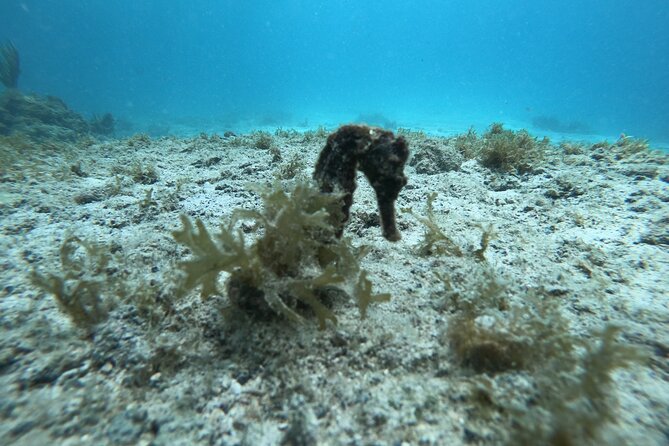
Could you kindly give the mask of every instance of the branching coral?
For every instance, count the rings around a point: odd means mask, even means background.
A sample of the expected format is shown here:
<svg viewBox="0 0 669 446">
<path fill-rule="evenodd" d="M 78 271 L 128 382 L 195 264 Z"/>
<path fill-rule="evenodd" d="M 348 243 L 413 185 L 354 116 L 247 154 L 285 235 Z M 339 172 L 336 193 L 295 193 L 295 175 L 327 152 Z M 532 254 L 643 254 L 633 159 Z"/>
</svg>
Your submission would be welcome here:
<svg viewBox="0 0 669 446">
<path fill-rule="evenodd" d="M 0 81 L 6 88 L 11 89 L 17 88 L 18 84 L 18 79 L 20 72 L 20 66 L 19 55 L 17 50 L 11 41 L 8 41 L 0 45 Z"/>
</svg>

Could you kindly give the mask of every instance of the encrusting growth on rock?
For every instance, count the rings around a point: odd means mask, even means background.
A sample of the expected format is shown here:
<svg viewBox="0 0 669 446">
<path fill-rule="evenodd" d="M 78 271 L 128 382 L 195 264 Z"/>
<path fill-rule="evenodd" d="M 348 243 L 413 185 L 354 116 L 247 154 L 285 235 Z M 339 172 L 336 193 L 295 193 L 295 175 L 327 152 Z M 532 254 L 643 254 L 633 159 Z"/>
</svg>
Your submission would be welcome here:
<svg viewBox="0 0 669 446">
<path fill-rule="evenodd" d="M 329 136 L 325 146 L 319 156 L 314 174 L 321 191 L 326 193 L 339 192 L 344 194 L 343 212 L 344 216 L 337 231 L 337 237 L 341 237 L 343 228 L 349 217 L 349 213 L 356 187 L 356 173 L 358 169 L 362 171 L 374 189 L 376 194 L 384 237 L 390 241 L 398 241 L 401 236 L 396 226 L 395 209 L 395 202 L 401 190 L 408 182 L 403 170 L 409 154 L 407 142 L 403 137 L 395 137 L 392 132 L 377 128 L 359 125 L 345 125 Z"/>
</svg>

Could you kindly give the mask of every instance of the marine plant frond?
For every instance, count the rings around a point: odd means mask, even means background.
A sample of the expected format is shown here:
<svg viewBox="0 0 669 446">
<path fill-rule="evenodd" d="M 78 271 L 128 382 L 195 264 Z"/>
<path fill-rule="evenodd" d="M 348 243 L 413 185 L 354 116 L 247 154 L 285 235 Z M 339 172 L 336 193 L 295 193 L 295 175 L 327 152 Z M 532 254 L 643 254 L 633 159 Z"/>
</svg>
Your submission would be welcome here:
<svg viewBox="0 0 669 446">
<path fill-rule="evenodd" d="M 586 347 L 586 353 L 579 365 L 581 372 L 579 378 L 559 384 L 558 375 L 552 376 L 549 383 L 542 383 L 544 398 L 548 399 L 544 403 L 549 412 L 550 420 L 525 433 L 537 439 L 537 432 L 541 433 L 541 428 L 548 429 L 545 433 L 550 444 L 601 444 L 601 431 L 605 424 L 615 421 L 616 404 L 613 372 L 618 369 L 627 368 L 635 364 L 643 363 L 647 354 L 636 347 L 620 343 L 617 339 L 621 329 L 615 326 L 608 326 L 594 336 L 595 341 Z"/>
<path fill-rule="evenodd" d="M 391 298 L 390 293 L 372 294 L 372 282 L 367 277 L 367 271 L 362 270 L 355 285 L 354 294 L 359 306 L 360 313 L 361 315 L 361 320 L 366 318 L 367 309 L 370 304 L 376 302 L 388 302 Z"/>
<path fill-rule="evenodd" d="M 427 195 L 426 212 L 426 217 L 418 215 L 411 209 L 406 209 L 412 216 L 425 226 L 425 229 L 422 243 L 417 248 L 419 255 L 424 256 L 444 254 L 460 257 L 463 255 L 462 250 L 453 241 L 439 226 L 436 221 L 434 213 L 433 204 L 437 196 L 436 191 Z"/>
<path fill-rule="evenodd" d="M 108 315 L 108 308 L 100 297 L 104 285 L 101 280 L 83 279 L 69 283 L 65 277 L 49 273 L 43 274 L 34 271 L 30 277 L 32 284 L 54 296 L 60 309 L 67 314 L 76 325 L 89 330 L 96 324 L 105 320 Z"/>
<path fill-rule="evenodd" d="M 60 309 L 69 316 L 74 324 L 88 331 L 107 318 L 113 302 L 113 292 L 119 289 L 117 285 L 109 281 L 105 270 L 110 260 L 110 256 L 103 246 L 85 241 L 74 235 L 65 239 L 60 248 L 60 270 L 58 274 L 33 271 L 30 275 L 30 279 L 33 285 L 54 296 Z"/>
<path fill-rule="evenodd" d="M 336 325 L 337 320 L 332 311 L 323 304 L 318 296 L 319 292 L 329 286 L 333 286 L 344 282 L 346 278 L 335 271 L 335 268 L 330 266 L 323 271 L 320 275 L 314 278 L 301 280 L 291 280 L 289 286 L 291 292 L 303 303 L 309 306 L 316 316 L 319 322 L 319 327 L 322 331 L 326 326 L 327 320 L 331 320 Z"/>
<path fill-rule="evenodd" d="M 189 248 L 194 256 L 191 260 L 181 262 L 180 266 L 186 276 L 179 293 L 184 294 L 200 285 L 202 286 L 201 295 L 204 298 L 214 295 L 220 294 L 217 288 L 218 275 L 222 272 L 230 273 L 235 269 L 250 270 L 252 266 L 252 260 L 245 247 L 243 235 L 240 229 L 235 233 L 231 227 L 222 225 L 221 230 L 214 238 L 210 235 L 202 221 L 198 218 L 195 222 L 195 228 L 189 218 L 182 215 L 181 219 L 184 229 L 172 233 L 175 240 L 179 243 Z"/>
<path fill-rule="evenodd" d="M 613 419 L 610 407 L 606 402 L 613 379 L 612 372 L 617 369 L 626 368 L 632 365 L 643 362 L 646 358 L 645 352 L 638 348 L 621 343 L 617 339 L 622 330 L 619 326 L 608 325 L 597 336 L 599 342 L 589 345 L 582 366 L 583 370 L 580 382 L 580 390 L 573 393 L 589 398 L 590 403 L 599 411 L 603 419 Z"/>
<path fill-rule="evenodd" d="M 6 88 L 11 89 L 17 88 L 20 71 L 20 63 L 18 51 L 11 41 L 8 41 L 0 44 L 0 81 Z"/>
<path fill-rule="evenodd" d="M 240 209 L 233 211 L 229 223 L 222 225 L 219 233 L 211 234 L 200 219 L 192 221 L 186 216 L 181 217 L 183 228 L 173 232 L 174 240 L 192 250 L 190 258 L 180 263 L 180 268 L 186 274 L 178 292 L 182 295 L 200 287 L 202 298 L 223 294 L 217 289 L 219 273 L 227 273 L 226 294 L 232 304 L 245 312 L 265 319 L 277 314 L 295 322 L 303 322 L 303 310 L 308 308 L 317 318 L 321 329 L 326 328 L 328 320 L 337 323 L 336 318 L 329 306 L 329 297 L 337 288 L 343 295 L 347 284 L 352 284 L 363 318 L 370 303 L 390 300 L 389 294 L 372 294 L 372 285 L 364 272 L 360 273 L 359 260 L 365 252 L 364 248 L 354 248 L 348 240 L 337 237 L 336 232 L 342 219 L 342 196 L 336 193 L 323 193 L 308 182 L 301 182 L 286 190 L 277 181 L 271 186 L 252 185 L 248 188 L 259 194 L 262 201 L 261 209 Z M 257 231 L 253 241 L 246 246 L 241 228 L 236 227 L 242 220 L 251 222 Z"/>
<path fill-rule="evenodd" d="M 485 253 L 489 245 L 491 240 L 495 238 L 497 234 L 493 225 L 489 224 L 485 226 L 481 224 L 479 227 L 482 231 L 480 243 L 480 248 L 474 251 L 475 257 L 480 261 L 486 261 Z"/>
</svg>

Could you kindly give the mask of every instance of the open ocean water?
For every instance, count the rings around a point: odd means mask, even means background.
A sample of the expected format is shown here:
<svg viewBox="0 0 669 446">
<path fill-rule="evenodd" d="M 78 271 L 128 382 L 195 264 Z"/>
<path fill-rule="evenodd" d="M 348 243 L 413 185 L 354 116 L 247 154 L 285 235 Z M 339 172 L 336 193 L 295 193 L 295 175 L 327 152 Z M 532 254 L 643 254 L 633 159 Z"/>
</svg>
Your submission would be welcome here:
<svg viewBox="0 0 669 446">
<path fill-rule="evenodd" d="M 60 97 L 74 110 L 89 115 L 111 112 L 117 120 L 117 131 L 183 134 L 269 127 L 310 128 L 352 121 L 365 121 L 387 127 L 408 127 L 440 133 L 462 132 L 473 125 L 480 130 L 497 121 L 538 134 L 563 135 L 578 139 L 616 138 L 621 134 L 650 139 L 655 146 L 669 146 L 669 3 L 665 0 L 507 0 L 322 1 L 312 0 L 187 0 L 1 0 L 0 5 L 0 41 L 11 40 L 21 53 L 20 89 Z"/>
</svg>

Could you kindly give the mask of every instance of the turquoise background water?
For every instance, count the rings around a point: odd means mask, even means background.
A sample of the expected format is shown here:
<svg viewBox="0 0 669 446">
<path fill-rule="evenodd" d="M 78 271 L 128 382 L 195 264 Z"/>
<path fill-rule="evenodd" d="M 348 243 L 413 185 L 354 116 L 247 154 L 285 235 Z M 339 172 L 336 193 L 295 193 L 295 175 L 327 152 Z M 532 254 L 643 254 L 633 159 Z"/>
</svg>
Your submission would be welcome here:
<svg viewBox="0 0 669 446">
<path fill-rule="evenodd" d="M 517 0 L 404 1 L 228 0 L 1 0 L 0 5 L 0 39 L 11 39 L 20 51 L 22 62 L 21 89 L 59 96 L 74 109 L 86 114 L 112 112 L 125 126 L 161 126 L 168 131 L 253 126 L 308 127 L 364 119 L 392 126 L 411 126 L 447 132 L 502 121 L 514 127 L 616 136 L 622 133 L 669 142 L 669 2 L 662 0 L 541 1 Z"/>
</svg>

